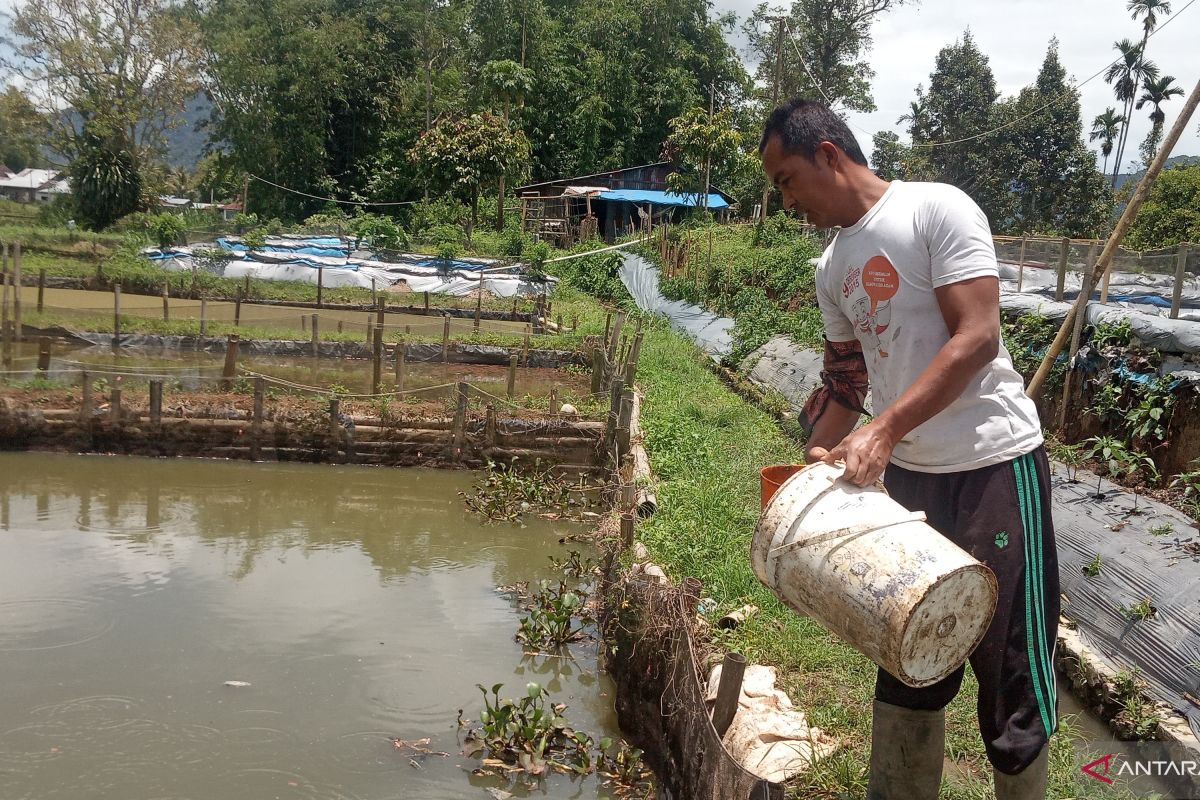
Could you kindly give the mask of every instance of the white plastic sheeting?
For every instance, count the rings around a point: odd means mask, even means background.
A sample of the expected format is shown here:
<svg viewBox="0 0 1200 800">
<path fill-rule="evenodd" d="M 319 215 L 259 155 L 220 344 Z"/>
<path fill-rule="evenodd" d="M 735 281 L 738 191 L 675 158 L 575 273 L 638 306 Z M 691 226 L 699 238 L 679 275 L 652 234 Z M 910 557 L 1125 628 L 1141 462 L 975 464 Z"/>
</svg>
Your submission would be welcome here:
<svg viewBox="0 0 1200 800">
<path fill-rule="evenodd" d="M 644 259 L 634 254 L 622 253 L 620 278 L 641 309 L 664 314 L 671 322 L 673 326 L 686 333 L 707 353 L 717 361 L 732 350 L 732 334 L 734 320 L 718 316 L 700 307 L 681 301 L 669 301 L 660 293 L 658 269 Z"/>
<path fill-rule="evenodd" d="M 465 296 L 480 287 L 480 271 L 492 269 L 495 261 L 453 262 L 457 264 L 470 263 L 473 268 L 446 269 L 428 263 L 433 260 L 430 256 L 404 254 L 391 261 L 345 256 L 294 255 L 273 250 L 234 253 L 230 260 L 195 259 L 193 253 L 198 247 L 180 247 L 165 251 L 147 249 L 142 253 L 166 270 L 191 272 L 195 267 L 208 269 L 224 277 L 235 278 L 250 277 L 262 280 L 318 283 L 318 273 L 325 287 L 387 287 L 403 281 L 413 291 Z M 546 282 L 531 280 L 517 265 L 508 271 L 484 272 L 483 289 L 499 297 L 532 296 L 553 292 L 558 280 L 550 277 Z"/>
</svg>

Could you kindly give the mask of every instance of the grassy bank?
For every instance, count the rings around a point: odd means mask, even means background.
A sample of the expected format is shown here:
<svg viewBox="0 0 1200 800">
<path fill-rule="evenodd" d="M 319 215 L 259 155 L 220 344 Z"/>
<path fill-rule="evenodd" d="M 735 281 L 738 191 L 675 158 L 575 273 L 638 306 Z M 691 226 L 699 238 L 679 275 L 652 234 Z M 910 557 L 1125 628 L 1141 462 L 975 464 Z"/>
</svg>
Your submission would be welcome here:
<svg viewBox="0 0 1200 800">
<path fill-rule="evenodd" d="M 721 634 L 718 644 L 780 669 L 780 685 L 815 724 L 844 740 L 846 748 L 817 767 L 794 789 L 793 796 L 807 798 L 863 797 L 865 789 L 874 665 L 812 621 L 790 612 L 759 583 L 751 571 L 748 552 L 759 508 L 758 468 L 766 464 L 795 462 L 802 454 L 798 445 L 780 432 L 772 419 L 728 390 L 705 365 L 704 358 L 689 342 L 657 322 L 651 326 L 642 357 L 639 381 L 647 395 L 642 413 L 647 445 L 659 485 L 660 512 L 637 530 L 653 557 L 677 580 L 690 575 L 702 579 L 705 595 L 715 599 L 722 613 L 749 602 L 761 607 L 761 613 L 735 632 Z M 947 754 L 957 768 L 947 771 L 943 797 L 955 800 L 977 800 L 991 796 L 990 771 L 976 728 L 974 681 L 969 675 L 961 694 L 948 710 Z M 1050 798 L 1098 798 L 1132 797 L 1081 775 L 1068 719 L 1053 741 Z"/>
</svg>

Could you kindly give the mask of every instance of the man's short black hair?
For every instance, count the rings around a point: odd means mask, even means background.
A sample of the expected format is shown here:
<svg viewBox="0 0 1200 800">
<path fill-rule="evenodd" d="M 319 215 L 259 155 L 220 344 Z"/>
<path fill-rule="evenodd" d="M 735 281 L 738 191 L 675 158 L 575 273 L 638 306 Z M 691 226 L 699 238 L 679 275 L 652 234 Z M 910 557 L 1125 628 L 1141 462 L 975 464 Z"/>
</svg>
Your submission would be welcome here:
<svg viewBox="0 0 1200 800">
<path fill-rule="evenodd" d="M 802 155 L 810 161 L 815 160 L 815 156 L 821 142 L 827 141 L 839 147 L 855 163 L 868 167 L 868 162 L 856 140 L 844 120 L 823 104 L 800 97 L 796 97 L 773 111 L 766 122 L 759 149 L 761 154 L 772 135 L 778 135 L 786 152 Z"/>
</svg>

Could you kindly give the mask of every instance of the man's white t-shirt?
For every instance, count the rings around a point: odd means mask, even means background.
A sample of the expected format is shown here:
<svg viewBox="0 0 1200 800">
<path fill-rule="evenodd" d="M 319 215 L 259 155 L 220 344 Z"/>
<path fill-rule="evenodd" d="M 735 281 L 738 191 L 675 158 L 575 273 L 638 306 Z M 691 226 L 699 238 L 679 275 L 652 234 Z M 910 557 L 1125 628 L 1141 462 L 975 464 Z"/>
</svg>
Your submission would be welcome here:
<svg viewBox="0 0 1200 800">
<path fill-rule="evenodd" d="M 827 337 L 832 341 L 859 340 L 866 358 L 873 412 L 881 414 L 913 384 L 950 338 L 933 289 L 980 276 L 999 275 L 989 224 L 983 212 L 964 192 L 948 184 L 892 182 L 881 199 L 853 226 L 840 230 L 819 261 L 816 274 L 817 294 Z M 906 435 L 895 448 L 891 462 L 911 470 L 933 473 L 965 471 L 1007 461 L 1033 450 L 1044 441 L 1036 408 L 1023 390 L 1023 380 L 1013 367 L 1010 355 L 1002 344 L 996 358 L 972 377 L 962 394 L 942 411 Z"/>
</svg>

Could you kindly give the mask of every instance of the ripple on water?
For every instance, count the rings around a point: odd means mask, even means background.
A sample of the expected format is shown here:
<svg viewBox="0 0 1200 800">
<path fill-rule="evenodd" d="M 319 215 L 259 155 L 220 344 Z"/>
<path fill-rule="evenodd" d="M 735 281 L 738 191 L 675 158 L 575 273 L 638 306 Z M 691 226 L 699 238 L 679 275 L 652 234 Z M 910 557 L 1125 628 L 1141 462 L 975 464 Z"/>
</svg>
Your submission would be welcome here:
<svg viewBox="0 0 1200 800">
<path fill-rule="evenodd" d="M 100 614 L 95 603 L 85 599 L 57 598 L 35 598 L 0 602 L 0 652 L 36 651 L 67 647 L 86 643 L 99 638 L 112 630 L 115 624 L 115 617 Z"/>
</svg>

